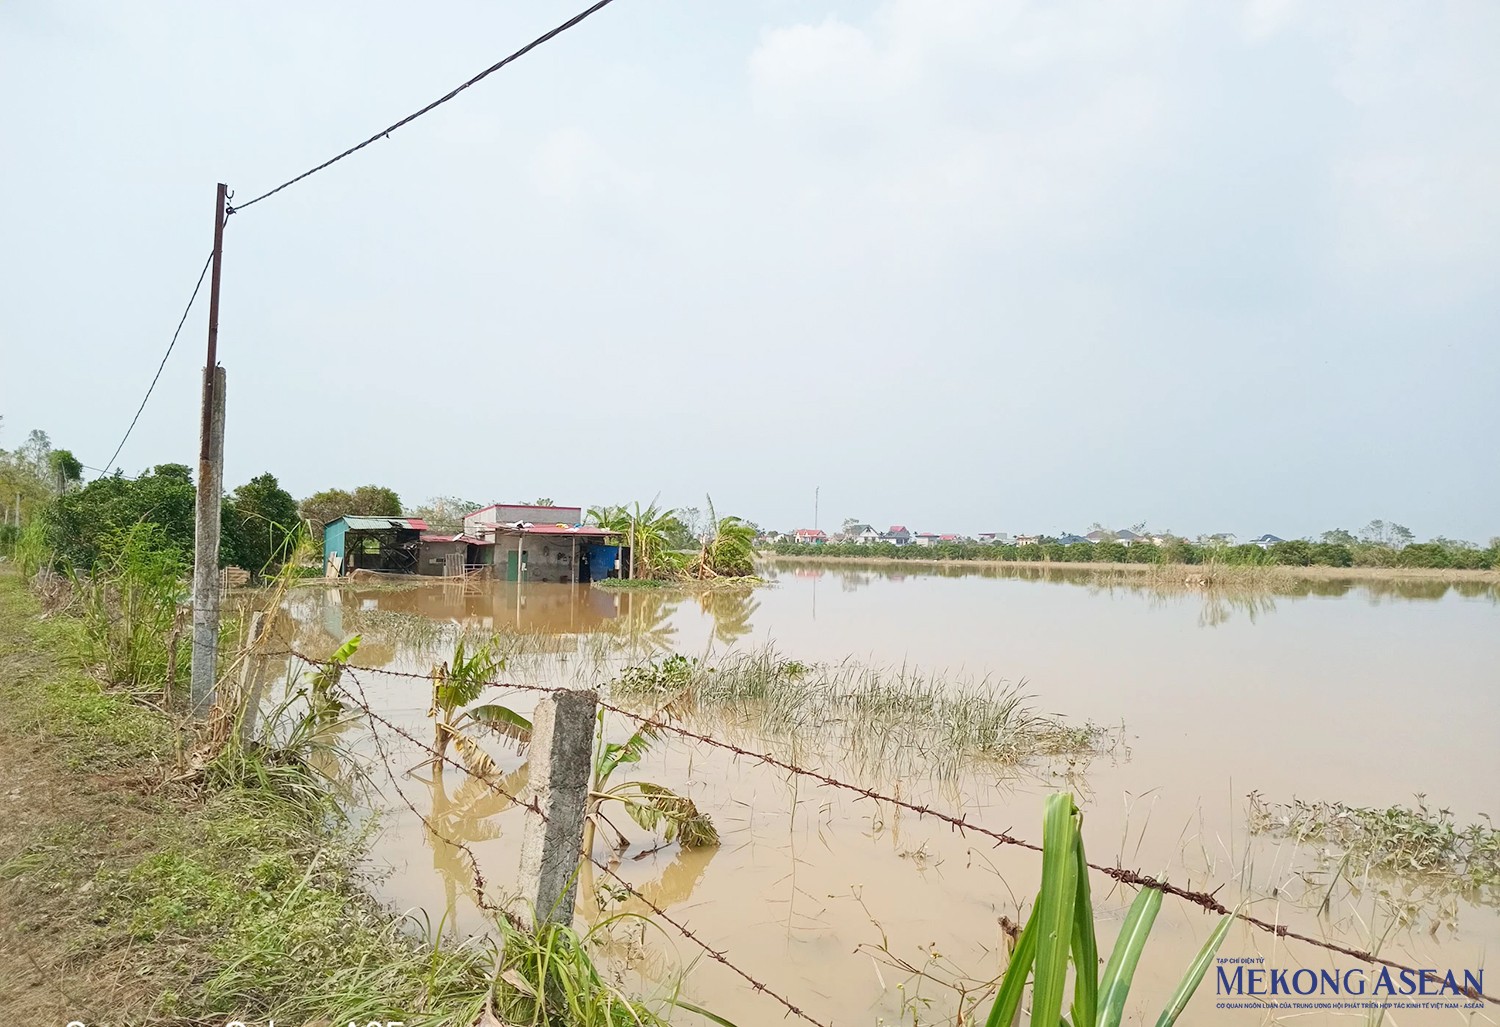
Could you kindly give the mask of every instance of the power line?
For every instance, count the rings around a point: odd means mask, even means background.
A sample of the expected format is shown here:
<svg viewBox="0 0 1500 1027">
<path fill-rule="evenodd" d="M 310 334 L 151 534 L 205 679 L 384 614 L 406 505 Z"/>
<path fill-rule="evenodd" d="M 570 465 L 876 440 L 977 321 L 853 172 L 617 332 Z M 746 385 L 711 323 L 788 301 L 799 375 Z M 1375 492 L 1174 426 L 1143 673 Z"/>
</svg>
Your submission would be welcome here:
<svg viewBox="0 0 1500 1027">
<path fill-rule="evenodd" d="M 295 184 L 372 144 L 452 99 L 459 94 L 528 52 L 578 24 L 610 4 L 614 0 L 600 0 L 594 5 L 540 36 L 513 53 L 482 71 L 443 96 L 326 161 L 235 207 L 228 208 L 230 213 L 242 210 Z"/>
<path fill-rule="evenodd" d="M 129 437 L 154 389 L 194 303 L 213 258 L 213 252 L 211 251 L 200 273 L 190 298 L 152 380 L 130 424 L 110 460 L 106 462 L 105 469 L 97 476 L 101 478 L 108 473 Z"/>
</svg>

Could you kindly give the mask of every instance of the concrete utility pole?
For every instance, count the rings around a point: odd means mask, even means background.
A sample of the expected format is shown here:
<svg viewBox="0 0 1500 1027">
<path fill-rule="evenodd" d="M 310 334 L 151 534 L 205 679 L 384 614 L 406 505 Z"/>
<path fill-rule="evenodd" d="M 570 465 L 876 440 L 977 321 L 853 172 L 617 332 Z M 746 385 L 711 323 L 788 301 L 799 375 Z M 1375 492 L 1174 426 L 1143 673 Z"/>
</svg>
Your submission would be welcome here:
<svg viewBox="0 0 1500 1027">
<path fill-rule="evenodd" d="M 193 583 L 193 625 L 191 675 L 191 700 L 194 713 L 205 714 L 214 702 L 219 624 L 220 571 L 219 564 L 225 406 L 225 371 L 217 366 L 217 338 L 227 185 L 217 184 L 206 363 L 203 382 L 201 431 L 195 515 L 195 553 Z"/>
</svg>

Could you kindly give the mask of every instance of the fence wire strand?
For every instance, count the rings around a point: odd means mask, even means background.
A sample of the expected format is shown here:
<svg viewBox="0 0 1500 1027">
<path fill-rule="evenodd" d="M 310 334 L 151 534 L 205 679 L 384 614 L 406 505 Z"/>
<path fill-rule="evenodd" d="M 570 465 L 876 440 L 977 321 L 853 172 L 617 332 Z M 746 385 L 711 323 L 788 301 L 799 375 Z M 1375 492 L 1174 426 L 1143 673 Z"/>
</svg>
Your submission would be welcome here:
<svg viewBox="0 0 1500 1027">
<path fill-rule="evenodd" d="M 774 999 L 791 1014 L 816 1027 L 832 1027 L 809 1014 L 783 995 L 729 960 L 727 951 L 714 948 L 683 923 L 648 898 L 613 868 L 590 853 L 585 855 L 592 865 L 607 875 L 655 915 L 697 946 L 710 958 L 724 966 L 750 984 L 753 990 Z M 340 689 L 372 722 L 381 724 L 434 758 L 465 773 L 496 793 L 545 822 L 549 819 L 535 797 L 524 800 L 487 776 L 474 775 L 461 763 L 431 747 L 371 708 L 362 683 L 355 672 L 380 672 L 374 668 L 340 665 L 360 691 L 357 697 L 347 689 Z M 462 843 L 455 843 L 467 856 L 471 864 L 481 908 L 506 915 L 484 899 L 483 891 L 486 886 L 473 851 Z M 402 800 L 418 819 L 442 840 L 447 840 L 406 798 L 403 792 Z M 377 749 L 396 788 L 388 754 L 377 744 Z M 311 660 L 301 653 L 289 652 L 305 662 L 326 666 L 333 662 Z M 564 689 L 538 686 L 525 686 L 535 691 L 556 692 Z"/>
<path fill-rule="evenodd" d="M 972 822 L 963 817 L 845 781 L 816 770 L 807 769 L 768 754 L 758 753 L 651 715 L 636 712 L 600 698 L 599 707 L 640 724 L 733 754 L 738 759 L 746 759 L 872 801 L 889 803 L 923 817 L 942 821 L 961 834 L 973 833 L 992 839 L 997 847 L 1007 845 L 1041 853 L 1042 846 L 1009 833 Z M 1376 954 L 1292 930 L 1288 925 L 1277 923 L 1225 906 L 1214 893 L 1185 888 L 1128 868 L 1088 862 L 1090 868 L 1122 884 L 1154 889 L 1193 904 L 1211 913 L 1230 916 L 1278 938 L 1295 940 L 1369 964 L 1419 974 L 1418 968 Z M 712 958 L 726 966 L 808 1022 L 818 1023 L 784 998 L 745 973 L 638 892 L 611 869 L 589 855 L 589 859 L 664 920 L 702 948 Z M 485 687 L 547 694 L 567 690 L 562 686 L 547 686 L 490 680 Z M 343 665 L 345 670 L 407 679 L 430 680 L 430 675 L 372 667 Z M 363 712 L 393 728 L 422 749 L 436 753 L 362 704 Z M 314 666 L 329 666 L 332 661 L 318 659 L 291 648 L 284 652 Z M 1464 991 L 1467 997 L 1500 1006 L 1500 996 Z M 545 819 L 544 811 L 528 806 Z"/>
</svg>

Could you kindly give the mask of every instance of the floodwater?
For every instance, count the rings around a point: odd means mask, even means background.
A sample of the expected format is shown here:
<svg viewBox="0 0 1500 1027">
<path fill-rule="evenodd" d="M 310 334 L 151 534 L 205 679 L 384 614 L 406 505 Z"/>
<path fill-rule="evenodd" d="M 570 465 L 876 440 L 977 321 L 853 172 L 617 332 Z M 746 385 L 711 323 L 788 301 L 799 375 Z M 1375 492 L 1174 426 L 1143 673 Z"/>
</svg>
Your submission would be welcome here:
<svg viewBox="0 0 1500 1027">
<path fill-rule="evenodd" d="M 771 644 L 787 659 L 921 670 L 972 690 L 1020 688 L 1035 711 L 1101 727 L 1098 753 L 1003 763 L 946 760 L 944 772 L 923 772 L 921 760 L 873 761 L 849 750 L 848 733 L 770 731 L 746 712 L 693 714 L 695 728 L 1040 843 L 1043 797 L 1068 788 L 1081 804 L 1090 859 L 1155 873 L 1301 931 L 1424 968 L 1486 969 L 1485 991 L 1500 994 L 1498 895 L 1375 876 L 1347 881 L 1334 854 L 1249 831 L 1247 796 L 1383 807 L 1417 802 L 1452 811 L 1461 826 L 1496 811 L 1500 764 L 1500 589 L 1492 582 L 1317 581 L 1273 595 L 1102 585 L 1088 570 L 1045 573 L 1000 567 L 933 569 L 770 563 L 766 589 L 700 596 L 504 583 L 391 590 L 307 590 L 291 601 L 302 648 L 325 653 L 356 630 L 365 636 L 355 663 L 419 673 L 450 653 L 454 637 L 500 634 L 512 655 L 507 680 L 606 687 L 622 666 L 672 652 L 709 661 Z M 630 773 L 684 792 L 714 819 L 723 842 L 709 851 L 664 846 L 617 815 L 631 837 L 618 871 L 743 969 L 826 1023 L 952 1023 L 964 997 L 994 977 L 1002 958 L 1000 918 L 1020 919 L 1040 880 L 1037 854 L 953 833 L 943 824 L 676 739 L 656 746 Z M 384 816 L 370 851 L 381 897 L 461 933 L 482 929 L 465 862 L 406 807 L 409 801 L 445 835 L 469 842 L 494 893 L 512 880 L 523 815 L 451 769 L 438 784 L 407 775 L 423 753 L 387 730 L 376 741 L 353 727 L 343 743 L 394 768 L 373 772 Z M 616 927 L 601 950 L 639 991 L 687 969 L 684 995 L 742 1025 L 778 1021 L 785 1011 L 672 931 Z M 1130 994 L 1126 1022 L 1151 1024 L 1215 919 L 1168 896 Z M 1362 963 L 1236 924 L 1219 956 L 1264 956 L 1267 967 L 1348 970 Z M 1366 1011 L 1220 1009 L 1212 970 L 1181 1023 L 1370 1023 Z M 373 709 L 425 742 L 432 737 L 426 681 L 356 673 Z M 1478 1010 L 1390 1010 L 1385 1024 L 1496 1023 L 1497 1007 Z M 1094 879 L 1105 954 L 1132 894 Z M 515 788 L 525 781 L 522 758 L 497 743 L 489 748 Z M 585 921 L 599 920 L 598 900 L 586 893 L 578 906 Z M 521 691 L 501 700 L 526 713 L 534 697 Z"/>
</svg>

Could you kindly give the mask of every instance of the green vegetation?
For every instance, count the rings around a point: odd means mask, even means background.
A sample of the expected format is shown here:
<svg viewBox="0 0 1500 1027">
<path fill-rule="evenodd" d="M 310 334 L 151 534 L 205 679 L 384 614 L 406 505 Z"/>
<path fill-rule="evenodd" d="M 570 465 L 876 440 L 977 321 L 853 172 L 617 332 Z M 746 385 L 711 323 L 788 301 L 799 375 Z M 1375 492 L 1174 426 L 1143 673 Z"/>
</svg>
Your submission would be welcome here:
<svg viewBox="0 0 1500 1027">
<path fill-rule="evenodd" d="M 709 817 L 699 811 L 692 800 L 656 783 L 634 780 L 610 784 L 614 773 L 625 765 L 638 763 L 659 737 L 659 729 L 644 725 L 622 743 L 606 742 L 604 710 L 598 714 L 583 852 L 584 859 L 590 858 L 598 825 L 602 824 L 614 831 L 617 850 L 627 848 L 628 840 L 604 815 L 605 803 L 619 803 L 629 817 L 646 831 L 660 831 L 666 843 L 679 840 L 686 849 L 718 845 L 719 836 Z"/>
<path fill-rule="evenodd" d="M 711 497 L 707 497 L 709 530 L 704 533 L 700 551 L 691 572 L 693 576 L 701 579 L 713 577 L 745 577 L 750 575 L 753 569 L 755 527 L 736 516 L 717 517 Z"/>
<path fill-rule="evenodd" d="M 1249 803 L 1251 831 L 1331 847 L 1322 854 L 1325 864 L 1337 860 L 1346 876 L 1359 876 L 1369 871 L 1443 881 L 1468 892 L 1488 892 L 1492 901 L 1500 901 L 1500 832 L 1487 820 L 1459 829 L 1450 810 L 1429 810 L 1423 796 L 1417 796 L 1417 807 L 1394 806 L 1383 809 L 1350 806 L 1340 802 L 1304 802 L 1296 799 L 1289 805 L 1268 804 L 1258 793 L 1250 793 Z"/>
<path fill-rule="evenodd" d="M 1118 542 L 1077 542 L 1065 545 L 1047 537 L 1032 545 L 949 542 L 926 546 L 847 542 L 818 544 L 780 542 L 771 547 L 777 555 L 870 559 L 1009 562 L 1116 563 L 1199 565 L 1206 567 L 1356 567 L 1423 568 L 1488 570 L 1500 567 L 1500 536 L 1483 548 L 1471 543 L 1442 538 L 1399 546 L 1383 541 L 1327 541 L 1289 540 L 1264 548 L 1252 544 L 1236 545 L 1175 539 L 1161 545 L 1141 541 L 1127 546 Z M 1324 535 L 1342 537 L 1348 532 L 1331 532 Z"/>
<path fill-rule="evenodd" d="M 431 762 L 436 775 L 441 775 L 448 746 L 452 743 L 458 751 L 465 767 L 476 777 L 487 778 L 496 773 L 494 763 L 480 745 L 474 732 L 482 730 L 512 742 L 523 750 L 530 743 L 532 730 L 531 722 L 508 707 L 498 704 L 471 706 L 505 664 L 494 656 L 494 643 L 486 644 L 467 654 L 464 641 L 459 640 L 451 663 L 434 666 L 432 674 L 433 688 L 430 714 L 435 720 L 435 754 Z"/>
<path fill-rule="evenodd" d="M 313 494 L 302 501 L 299 506 L 300 516 L 318 531 L 329 521 L 345 515 L 401 517 L 404 513 L 401 500 L 395 491 L 386 487 L 373 485 L 362 485 L 351 491 L 336 488 L 324 490 Z"/>
<path fill-rule="evenodd" d="M 0 992 L 7 1022 L 60 1022 L 87 1003 L 116 1021 L 186 1025 L 238 1015 L 300 1022 L 403 1017 L 410 1023 L 470 1027 L 482 1009 L 493 978 L 494 954 L 486 946 L 441 947 L 422 940 L 418 924 L 378 909 L 365 897 L 351 868 L 359 861 L 359 840 L 328 833 L 322 811 L 282 790 L 214 783 L 211 776 L 176 784 L 162 762 L 178 744 L 180 727 L 169 716 L 102 687 L 77 667 L 73 653 L 91 648 L 82 622 L 64 615 L 40 622 L 38 605 L 15 575 L 0 576 L 0 775 L 22 790 L 32 815 L 0 826 L 0 943 L 9 929 L 24 932 L 36 966 L 55 982 L 44 994 Z"/>
<path fill-rule="evenodd" d="M 238 488 L 225 500 L 223 521 L 231 528 L 234 563 L 258 576 L 275 576 L 306 532 L 296 502 L 272 474 L 263 473 Z"/>
<path fill-rule="evenodd" d="M 93 574 L 75 579 L 45 624 L 20 575 L 0 574 L 0 778 L 12 783 L 35 815 L 0 824 L 0 951 L 20 931 L 37 970 L 58 986 L 17 995 L 0 979 L 0 1010 L 21 1022 L 47 1022 L 93 1007 L 123 1021 L 186 1025 L 235 1017 L 308 1023 L 398 1019 L 431 1027 L 469 1027 L 492 1009 L 534 1025 L 663 1023 L 662 1019 L 606 981 L 587 954 L 607 924 L 582 937 L 563 927 L 528 936 L 503 919 L 491 924 L 504 946 L 482 936 L 457 945 L 438 941 L 426 923 L 393 914 L 370 901 L 356 874 L 366 837 L 349 834 L 338 797 L 361 771 L 334 741 L 344 709 L 335 692 L 342 663 L 352 657 L 359 639 L 351 639 L 304 685 L 288 682 L 287 697 L 255 732 L 252 705 L 227 680 L 239 661 L 226 657 L 219 702 L 205 723 L 178 718 L 169 686 L 178 662 L 171 625 L 184 590 L 186 568 L 161 525 L 138 522 L 98 539 Z M 458 650 L 455 675 L 435 676 L 435 705 L 444 707 L 443 727 L 462 749 L 468 728 L 499 725 L 484 706 L 454 713 L 496 666 L 487 653 L 469 657 Z M 103 669 L 110 687 L 82 672 L 83 666 Z M 273 610 L 291 581 L 289 573 L 278 580 Z M 515 717 L 503 725 L 515 738 L 525 721 Z"/>
<path fill-rule="evenodd" d="M 91 575 L 74 577 L 72 584 L 82 629 L 81 652 L 87 666 L 97 667 L 107 682 L 139 694 L 154 692 L 169 695 L 187 672 L 191 638 L 179 609 L 188 595 L 186 580 L 189 569 L 160 526 L 138 521 L 106 540 Z"/>
<path fill-rule="evenodd" d="M 1042 882 L 1026 924 L 1017 940 L 986 1022 L 987 1027 L 1009 1027 L 1017 1020 L 1028 978 L 1032 985 L 1030 1024 L 1051 1026 L 1062 1022 L 1079 1027 L 1119 1027 L 1133 978 L 1163 898 L 1159 890 L 1147 888 L 1140 891 L 1129 909 L 1109 959 L 1100 974 L 1094 910 L 1081 830 L 1082 814 L 1067 792 L 1049 796 L 1044 817 Z M 1169 1027 L 1177 1021 L 1205 975 L 1234 918 L 1225 915 L 1196 956 L 1155 1022 L 1158 1027 Z M 1069 1017 L 1063 1019 L 1063 1005 L 1072 966 L 1072 999 Z"/>
<path fill-rule="evenodd" d="M 611 687 L 616 696 L 672 703 L 674 709 L 688 714 L 696 708 L 734 714 L 729 719 L 742 724 L 756 723 L 762 735 L 821 740 L 856 764 L 896 774 L 916 769 L 944 776 L 955 772 L 964 759 L 978 758 L 1013 764 L 1037 757 L 1090 755 L 1106 743 L 1106 732 L 1092 725 L 1072 726 L 1032 710 L 1017 687 L 989 681 L 954 681 L 905 666 L 886 670 L 847 660 L 836 664 L 806 663 L 785 658 L 770 645 L 749 652 L 732 652 L 713 665 L 676 654 L 627 668 Z"/>
</svg>

